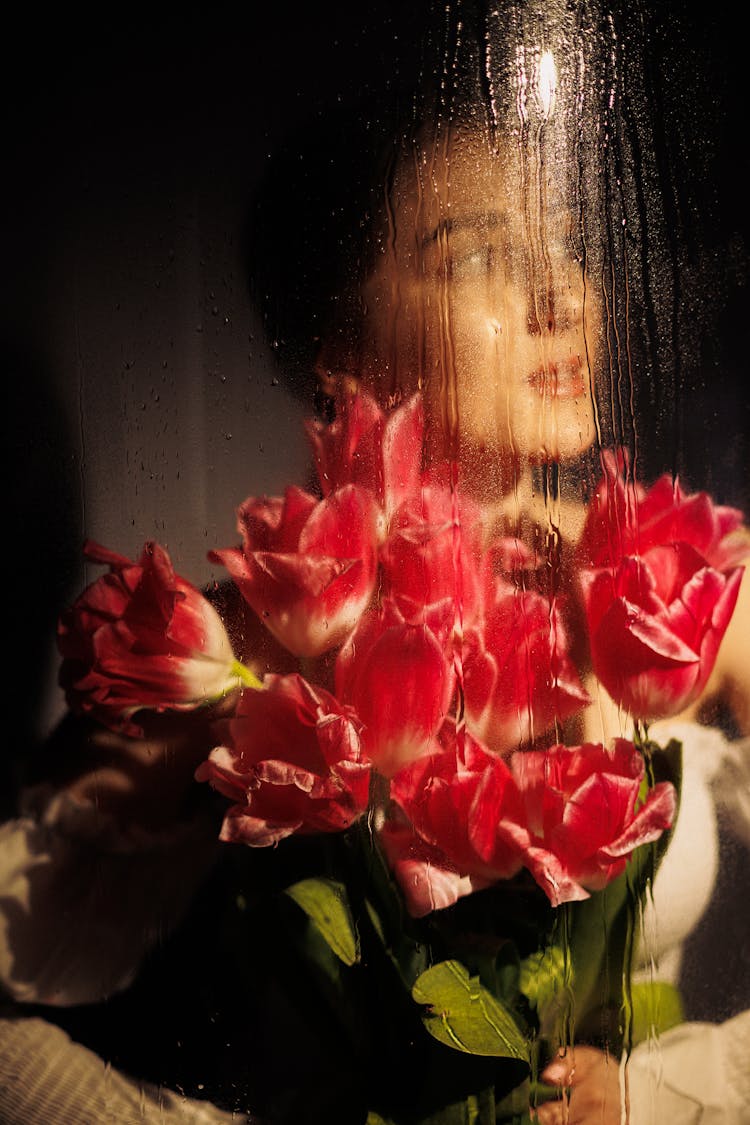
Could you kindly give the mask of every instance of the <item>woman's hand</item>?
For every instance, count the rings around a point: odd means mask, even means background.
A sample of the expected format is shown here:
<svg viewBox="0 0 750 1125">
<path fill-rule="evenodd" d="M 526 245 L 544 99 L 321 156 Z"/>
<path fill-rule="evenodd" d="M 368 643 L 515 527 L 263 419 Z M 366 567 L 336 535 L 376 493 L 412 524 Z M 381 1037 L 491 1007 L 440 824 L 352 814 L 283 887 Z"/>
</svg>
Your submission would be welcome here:
<svg viewBox="0 0 750 1125">
<path fill-rule="evenodd" d="M 152 830 L 165 828 L 192 812 L 195 800 L 207 789 L 194 781 L 195 770 L 220 740 L 221 722 L 233 713 L 236 699 L 233 694 L 209 706 L 187 713 L 143 713 L 144 737 L 135 738 L 112 731 L 89 719 L 68 714 L 43 746 L 26 782 L 33 788 L 42 782 L 47 798 L 51 792 L 65 793 L 81 806 L 91 806 L 120 823 Z"/>
<path fill-rule="evenodd" d="M 545 1068 L 540 1077 L 542 1081 L 560 1088 L 560 1098 L 546 1102 L 535 1110 L 538 1125 L 621 1125 L 621 1105 L 619 1063 L 611 1056 L 593 1047 L 579 1046 L 565 1050 Z"/>
</svg>

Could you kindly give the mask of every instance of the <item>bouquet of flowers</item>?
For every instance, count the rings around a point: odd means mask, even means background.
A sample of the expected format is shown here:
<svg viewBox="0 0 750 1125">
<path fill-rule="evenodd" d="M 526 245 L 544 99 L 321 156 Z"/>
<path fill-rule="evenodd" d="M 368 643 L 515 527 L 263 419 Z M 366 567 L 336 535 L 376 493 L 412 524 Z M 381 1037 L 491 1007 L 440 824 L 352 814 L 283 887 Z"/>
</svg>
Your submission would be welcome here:
<svg viewBox="0 0 750 1125">
<path fill-rule="evenodd" d="M 524 1122 L 549 1093 L 538 1076 L 555 1051 L 574 1040 L 601 1044 L 619 1056 L 655 1023 L 648 999 L 628 982 L 639 901 L 647 891 L 675 820 L 680 786 L 680 744 L 659 747 L 648 738 L 649 720 L 679 713 L 704 689 L 736 601 L 747 542 L 741 514 L 664 476 L 648 490 L 632 480 L 627 459 L 606 454 L 567 581 L 543 585 L 530 548 L 496 526 L 481 505 L 462 493 L 456 465 L 423 465 L 424 415 L 418 394 L 386 413 L 362 391 L 342 399 L 335 422 L 306 425 L 321 485 L 316 495 L 291 484 L 282 497 L 246 499 L 237 510 L 239 544 L 210 554 L 285 655 L 279 670 L 259 672 L 229 639 L 241 632 L 209 596 L 175 573 L 166 549 L 150 541 L 137 563 L 89 542 L 87 558 L 108 568 L 60 619 L 61 681 L 71 708 L 136 737 L 144 711 L 196 711 L 223 698 L 213 746 L 194 776 L 227 800 L 220 838 L 228 844 L 279 853 L 297 839 L 274 923 L 293 935 L 294 956 L 317 991 L 320 1035 L 356 1061 L 357 1080 L 340 1079 L 340 1113 L 308 1119 L 412 1125 L 434 1122 Z M 633 739 L 567 745 L 560 739 L 592 701 L 583 681 L 590 671 L 633 720 Z"/>
</svg>

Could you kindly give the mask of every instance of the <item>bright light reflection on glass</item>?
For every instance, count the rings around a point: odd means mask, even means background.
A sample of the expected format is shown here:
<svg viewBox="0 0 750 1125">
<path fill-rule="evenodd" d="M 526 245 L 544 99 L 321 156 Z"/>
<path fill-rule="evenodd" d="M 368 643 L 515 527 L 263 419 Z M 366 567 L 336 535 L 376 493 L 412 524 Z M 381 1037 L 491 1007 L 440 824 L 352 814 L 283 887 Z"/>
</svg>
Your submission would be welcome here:
<svg viewBox="0 0 750 1125">
<path fill-rule="evenodd" d="M 553 115 L 557 85 L 557 72 L 552 52 L 547 51 L 542 54 L 539 64 L 536 87 L 537 96 L 545 121 Z"/>
</svg>

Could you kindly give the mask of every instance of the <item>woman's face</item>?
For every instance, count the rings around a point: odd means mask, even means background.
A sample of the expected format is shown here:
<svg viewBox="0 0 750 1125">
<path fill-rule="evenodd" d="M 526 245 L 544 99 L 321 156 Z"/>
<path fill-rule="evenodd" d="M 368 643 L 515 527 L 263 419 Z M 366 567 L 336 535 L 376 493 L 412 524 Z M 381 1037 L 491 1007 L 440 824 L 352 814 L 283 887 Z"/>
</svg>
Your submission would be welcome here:
<svg viewBox="0 0 750 1125">
<path fill-rule="evenodd" d="M 554 184 L 544 184 L 544 163 L 534 165 L 511 151 L 503 158 L 490 151 L 486 137 L 454 135 L 448 145 L 399 165 L 389 201 L 388 233 L 363 292 L 370 381 L 379 394 L 421 386 L 435 418 L 457 438 L 463 459 L 490 456 L 521 461 L 566 460 L 577 456 L 591 446 L 595 436 L 593 379 L 601 317 L 576 248 L 574 217 Z"/>
</svg>

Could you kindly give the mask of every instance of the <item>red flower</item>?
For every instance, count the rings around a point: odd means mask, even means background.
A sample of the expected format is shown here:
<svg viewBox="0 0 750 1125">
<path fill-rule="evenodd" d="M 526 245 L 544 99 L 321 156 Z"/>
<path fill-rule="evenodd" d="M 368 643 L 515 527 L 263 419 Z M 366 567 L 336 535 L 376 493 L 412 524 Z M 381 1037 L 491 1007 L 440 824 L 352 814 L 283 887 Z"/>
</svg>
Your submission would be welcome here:
<svg viewBox="0 0 750 1125">
<path fill-rule="evenodd" d="M 449 488 L 425 482 L 420 492 L 403 503 L 394 514 L 380 556 L 387 591 L 408 620 L 419 620 L 425 609 L 448 602 L 451 616 L 460 625 L 473 619 L 479 608 L 480 588 L 478 569 L 480 524 L 480 512 Z"/>
<path fill-rule="evenodd" d="M 534 591 L 521 589 L 499 578 L 494 580 L 494 596 L 486 607 L 485 616 L 463 635 L 463 682 L 467 722 L 472 733 L 497 753 L 505 754 L 543 733 L 557 721 L 562 721 L 578 711 L 590 701 L 568 652 L 567 637 L 558 606 Z"/>
<path fill-rule="evenodd" d="M 588 897 L 588 892 L 602 889 L 623 871 L 635 847 L 656 840 L 673 822 L 676 806 L 675 788 L 668 782 L 658 783 L 639 807 L 638 800 L 644 773 L 643 758 L 631 742 L 617 738 L 612 752 L 597 743 L 572 747 L 556 746 L 545 752 L 515 753 L 509 764 L 522 796 L 525 808 L 524 821 L 531 838 L 523 861 L 554 906 Z M 494 844 L 493 834 L 488 830 L 484 840 L 477 842 L 484 855 Z"/>
<path fill-rule="evenodd" d="M 406 622 L 393 603 L 386 602 L 380 610 L 367 613 L 339 653 L 336 665 L 336 693 L 339 698 L 353 706 L 364 725 L 363 742 L 368 756 L 381 774 L 389 776 L 405 764 L 435 749 L 435 738 L 445 718 L 454 686 L 454 678 L 445 651 L 445 644 L 427 622 L 417 625 Z"/>
<path fill-rule="evenodd" d="M 381 841 L 394 874 L 401 887 L 410 913 L 417 917 L 453 904 L 458 898 L 516 874 L 522 867 L 523 853 L 529 838 L 522 824 L 522 806 L 516 784 L 505 762 L 487 751 L 465 732 L 458 737 L 452 724 L 447 724 L 441 741 L 447 748 L 415 762 L 398 772 L 391 781 L 391 794 L 409 820 L 387 821 L 381 831 Z M 480 856 L 475 845 L 475 835 L 485 842 L 487 825 L 492 825 L 492 841 Z"/>
<path fill-rule="evenodd" d="M 295 674 L 287 676 L 268 675 L 262 692 L 243 692 L 228 727 L 227 744 L 215 748 L 196 772 L 196 780 L 206 781 L 234 802 L 225 816 L 220 838 L 225 841 L 245 843 L 250 846 L 269 846 L 292 834 L 342 831 L 367 808 L 370 768 L 361 751 L 360 724 L 349 708 L 341 707 L 333 696 Z"/>
<path fill-rule="evenodd" d="M 678 481 L 665 474 L 647 491 L 640 483 L 626 480 L 620 473 L 618 461 L 612 453 L 604 453 L 604 476 L 589 507 L 578 549 L 579 565 L 586 567 L 615 567 L 623 557 L 643 555 L 652 549 L 680 543 L 689 545 L 711 568 L 724 572 L 740 563 L 750 550 L 747 530 L 743 525 L 743 512 L 732 507 L 715 505 L 707 493 L 685 494 Z"/>
<path fill-rule="evenodd" d="M 485 878 L 461 873 L 440 849 L 433 847 L 420 838 L 408 822 L 399 818 L 385 822 L 379 834 L 379 840 L 387 861 L 400 888 L 409 914 L 416 918 L 453 905 L 458 899 L 489 886 L 489 881 Z"/>
<path fill-rule="evenodd" d="M 248 603 L 267 627 L 289 651 L 300 657 L 317 656 L 341 643 L 351 631 L 372 596 L 376 575 L 375 541 L 378 510 L 374 498 L 364 490 L 351 485 L 342 488 L 320 501 L 297 487 L 288 487 L 283 498 L 248 498 L 238 509 L 238 529 L 242 536 L 242 547 L 211 551 L 208 557 L 226 567 Z"/>
<path fill-rule="evenodd" d="M 608 475 L 591 504 L 579 550 L 579 558 L 589 565 L 580 574 L 580 586 L 587 620 L 593 669 L 615 701 L 643 720 L 676 715 L 701 694 L 714 667 L 718 649 L 733 613 L 743 570 L 734 564 L 749 550 L 739 511 L 714 505 L 704 492 L 687 497 L 668 477 L 662 477 L 648 493 L 636 485 L 627 490 L 611 458 L 607 462 Z"/>
<path fill-rule="evenodd" d="M 214 608 L 196 588 L 175 573 L 167 551 L 155 542 L 146 543 L 138 564 L 90 541 L 83 547 L 86 558 L 109 567 L 109 572 L 93 582 L 59 620 L 58 645 L 63 658 L 59 678 L 72 711 L 90 713 L 110 727 L 135 736 L 142 735 L 142 728 L 131 719 L 138 710 L 188 710 L 220 697 L 240 685 L 243 672 L 234 657 L 224 625 Z"/>
<path fill-rule="evenodd" d="M 421 396 L 416 394 L 389 414 L 385 414 L 370 394 L 359 392 L 342 394 L 337 404 L 338 416 L 332 424 L 308 420 L 306 427 L 314 452 L 321 487 L 325 496 L 347 484 L 356 484 L 373 492 L 389 516 L 405 498 L 418 492 L 420 485 L 424 417 Z"/>
<path fill-rule="evenodd" d="M 624 558 L 613 573 L 606 570 L 582 572 L 580 578 L 589 631 L 592 662 L 597 676 L 614 700 L 644 721 L 678 714 L 701 694 L 714 667 L 718 649 L 733 613 L 743 570 L 737 567 L 726 576 L 704 565 L 699 555 L 683 544 L 650 551 L 645 558 Z"/>
</svg>

